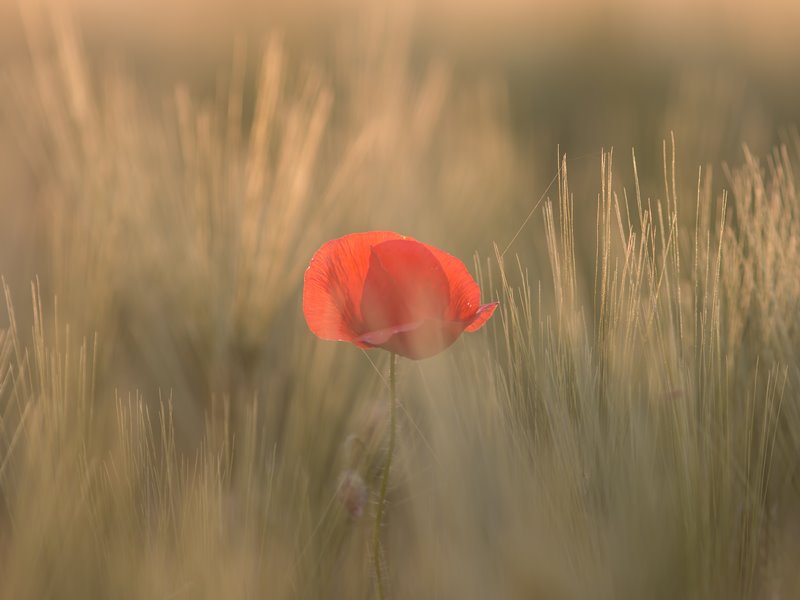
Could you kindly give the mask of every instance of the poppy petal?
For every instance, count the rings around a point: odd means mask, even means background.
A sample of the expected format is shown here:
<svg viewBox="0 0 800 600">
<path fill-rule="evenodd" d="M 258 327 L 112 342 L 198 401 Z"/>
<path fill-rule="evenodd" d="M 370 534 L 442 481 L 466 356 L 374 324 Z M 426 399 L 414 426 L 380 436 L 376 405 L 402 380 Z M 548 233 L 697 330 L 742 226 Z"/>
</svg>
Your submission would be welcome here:
<svg viewBox="0 0 800 600">
<path fill-rule="evenodd" d="M 331 340 L 352 341 L 363 348 L 368 345 L 354 340 L 364 331 L 361 313 L 362 292 L 369 267 L 372 247 L 388 240 L 404 239 L 400 234 L 386 231 L 351 234 L 325 243 L 313 256 L 304 276 L 303 299 L 303 310 L 306 321 L 312 332 L 320 338 Z"/>
<path fill-rule="evenodd" d="M 464 323 L 459 321 L 445 321 L 437 319 L 426 320 L 402 325 L 366 334 L 358 340 L 372 346 L 376 346 L 405 357 L 416 360 L 427 358 L 435 355 L 446 349 L 455 342 L 464 330 Z"/>
<path fill-rule="evenodd" d="M 481 308 L 480 299 L 480 289 L 465 265 L 461 260 L 435 247 L 426 245 L 439 261 L 448 279 L 450 290 L 450 303 L 445 317 L 450 320 L 457 320 L 471 323 L 465 331 L 473 331 L 481 326 L 491 315 L 491 310 L 474 330 L 470 328 L 474 326 L 473 319 Z"/>
<path fill-rule="evenodd" d="M 408 323 L 369 332 L 358 337 L 356 341 L 364 343 L 370 346 L 378 347 L 387 343 L 392 336 L 401 333 L 405 333 L 414 330 L 422 325 L 421 321 Z"/>
<path fill-rule="evenodd" d="M 439 262 L 427 246 L 411 239 L 396 239 L 376 244 L 371 250 L 369 268 L 364 282 L 361 309 L 364 325 L 368 331 L 373 332 L 431 319 L 440 320 L 444 317 L 450 301 L 449 282 Z"/>
<path fill-rule="evenodd" d="M 474 332 L 481 328 L 490 318 L 499 304 L 499 302 L 494 302 L 486 304 L 480 306 L 477 311 L 474 319 L 465 329 L 466 332 Z"/>
</svg>

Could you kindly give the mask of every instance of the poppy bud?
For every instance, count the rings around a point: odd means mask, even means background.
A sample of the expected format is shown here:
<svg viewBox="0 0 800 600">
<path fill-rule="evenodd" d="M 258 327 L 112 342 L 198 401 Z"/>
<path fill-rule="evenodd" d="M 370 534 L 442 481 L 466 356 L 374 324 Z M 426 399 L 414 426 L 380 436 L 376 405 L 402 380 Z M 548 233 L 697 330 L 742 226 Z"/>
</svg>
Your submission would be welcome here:
<svg viewBox="0 0 800 600">
<path fill-rule="evenodd" d="M 347 469 L 340 475 L 337 492 L 337 497 L 347 511 L 354 520 L 360 519 L 364 514 L 368 500 L 368 489 L 363 479 L 358 472 L 352 469 Z"/>
</svg>

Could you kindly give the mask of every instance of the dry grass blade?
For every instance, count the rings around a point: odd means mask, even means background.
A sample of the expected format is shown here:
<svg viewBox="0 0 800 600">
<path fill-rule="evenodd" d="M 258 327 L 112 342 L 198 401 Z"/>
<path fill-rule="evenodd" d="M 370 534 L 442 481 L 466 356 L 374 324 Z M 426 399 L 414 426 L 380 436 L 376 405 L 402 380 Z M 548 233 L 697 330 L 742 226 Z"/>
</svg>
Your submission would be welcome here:
<svg viewBox="0 0 800 600">
<path fill-rule="evenodd" d="M 723 180 L 704 167 L 687 188 L 678 169 L 694 170 L 673 143 L 664 143 L 658 169 L 634 154 L 629 167 L 603 151 L 589 185 L 563 155 L 539 209 L 514 205 L 515 198 L 538 198 L 542 184 L 531 185 L 497 82 L 464 82 L 443 60 L 418 61 L 410 55 L 409 29 L 376 20 L 326 61 L 299 60 L 277 34 L 256 47 L 239 38 L 212 91 L 188 82 L 146 86 L 123 65 L 109 66 L 94 58 L 65 15 L 39 20 L 33 5 L 25 6 L 30 57 L 6 74 L 0 106 L 33 178 L 30 249 L 46 257 L 26 278 L 34 281 L 30 302 L 4 282 L 0 326 L 0 598 L 371 598 L 370 523 L 341 501 L 343 480 L 374 491 L 385 457 L 386 359 L 315 342 L 302 323 L 299 292 L 308 258 L 321 241 L 350 230 L 392 227 L 460 252 L 500 238 L 493 257 L 475 262 L 484 295 L 502 303 L 490 324 L 432 360 L 398 366 L 397 452 L 386 484 L 387 516 L 379 535 L 388 558 L 385 580 L 393 598 L 706 599 L 794 598 L 800 591 L 796 570 L 800 521 L 800 136 L 763 158 L 746 151 L 742 163 L 725 167 Z"/>
</svg>

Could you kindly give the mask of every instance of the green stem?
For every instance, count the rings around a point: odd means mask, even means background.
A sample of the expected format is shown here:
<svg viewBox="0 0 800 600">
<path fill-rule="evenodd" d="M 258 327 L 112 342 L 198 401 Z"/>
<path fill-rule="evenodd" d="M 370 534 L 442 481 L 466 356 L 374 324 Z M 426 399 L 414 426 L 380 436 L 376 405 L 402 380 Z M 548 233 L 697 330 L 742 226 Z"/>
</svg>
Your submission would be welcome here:
<svg viewBox="0 0 800 600">
<path fill-rule="evenodd" d="M 386 596 L 385 591 L 384 570 L 382 564 L 380 542 L 380 533 L 382 528 L 389 477 L 394 451 L 396 435 L 396 375 L 397 355 L 392 353 L 390 359 L 390 422 L 389 441 L 386 459 L 383 470 L 376 514 L 373 543 L 373 554 L 375 573 L 379 600 L 384 600 Z"/>
</svg>

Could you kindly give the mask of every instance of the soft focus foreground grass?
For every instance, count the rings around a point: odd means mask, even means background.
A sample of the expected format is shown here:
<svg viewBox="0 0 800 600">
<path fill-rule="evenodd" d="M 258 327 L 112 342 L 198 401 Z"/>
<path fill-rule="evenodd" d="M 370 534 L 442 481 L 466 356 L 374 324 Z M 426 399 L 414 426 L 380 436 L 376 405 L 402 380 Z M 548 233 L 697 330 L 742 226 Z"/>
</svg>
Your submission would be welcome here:
<svg viewBox="0 0 800 600">
<path fill-rule="evenodd" d="M 486 328 L 432 361 L 400 363 L 401 435 L 384 536 L 393 598 L 791 598 L 800 592 L 797 576 L 800 433 L 800 256 L 797 137 L 762 159 L 750 156 L 718 175 L 681 162 L 667 142 L 662 163 L 640 176 L 635 158 L 608 153 L 581 161 L 595 169 L 592 190 L 573 196 L 565 160 L 547 199 L 509 251 L 502 253 L 544 184 L 531 185 L 504 118 L 502 95 L 493 84 L 453 82 L 445 65 L 434 61 L 412 72 L 402 37 L 375 30 L 362 59 L 322 68 L 287 55 L 278 38 L 270 37 L 254 67 L 241 43 L 211 102 L 184 85 L 163 93 L 141 88 L 121 67 L 92 70 L 82 53 L 79 36 L 61 23 L 51 34 L 29 31 L 33 61 L 7 73 L 2 110 L 34 180 L 27 192 L 35 225 L 18 253 L 34 253 L 32 297 L 19 285 L 5 286 L 0 335 L 0 592 L 4 598 L 364 598 L 372 596 L 369 517 L 353 522 L 335 497 L 340 474 L 353 467 L 372 485 L 380 465 L 386 404 L 383 354 L 315 340 L 302 323 L 299 290 L 309 254 L 326 238 L 353 230 L 388 226 L 465 255 L 484 248 L 476 262 L 487 298 L 500 298 L 501 309 Z M 680 183 L 679 170 L 697 174 L 692 189 Z M 632 176 L 623 182 L 614 178 L 614 161 Z"/>
</svg>

